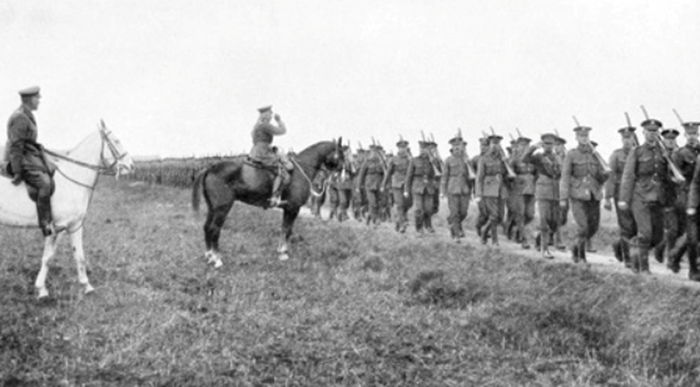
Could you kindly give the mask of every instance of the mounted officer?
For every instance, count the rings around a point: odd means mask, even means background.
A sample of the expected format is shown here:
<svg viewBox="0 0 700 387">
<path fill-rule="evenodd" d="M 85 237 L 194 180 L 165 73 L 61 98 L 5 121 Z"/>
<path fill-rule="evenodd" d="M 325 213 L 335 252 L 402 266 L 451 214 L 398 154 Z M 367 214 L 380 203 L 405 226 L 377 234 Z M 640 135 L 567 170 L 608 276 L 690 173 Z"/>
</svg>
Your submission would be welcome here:
<svg viewBox="0 0 700 387">
<path fill-rule="evenodd" d="M 260 114 L 251 134 L 253 142 L 253 147 L 249 154 L 250 159 L 263 165 L 268 168 L 273 168 L 277 170 L 273 184 L 272 196 L 270 200 L 270 206 L 280 206 L 285 203 L 280 199 L 284 186 L 289 183 L 290 178 L 289 171 L 293 170 L 294 166 L 284 153 L 272 147 L 273 137 L 286 134 L 286 127 L 279 114 L 274 114 L 274 118 L 278 126 L 273 125 L 270 121 L 273 117 L 272 106 L 266 106 L 258 109 Z"/>
<path fill-rule="evenodd" d="M 54 188 L 54 184 L 52 179 L 53 167 L 48 161 L 44 152 L 43 146 L 37 142 L 38 132 L 36 120 L 32 112 L 38 109 L 41 97 L 39 86 L 19 90 L 22 104 L 18 109 L 13 112 L 8 121 L 8 138 L 5 150 L 4 160 L 7 164 L 7 172 L 13 176 L 12 184 L 19 185 L 23 180 L 29 188 L 30 197 L 36 202 L 39 226 L 44 236 L 55 235 L 51 205 L 51 198 Z"/>
</svg>

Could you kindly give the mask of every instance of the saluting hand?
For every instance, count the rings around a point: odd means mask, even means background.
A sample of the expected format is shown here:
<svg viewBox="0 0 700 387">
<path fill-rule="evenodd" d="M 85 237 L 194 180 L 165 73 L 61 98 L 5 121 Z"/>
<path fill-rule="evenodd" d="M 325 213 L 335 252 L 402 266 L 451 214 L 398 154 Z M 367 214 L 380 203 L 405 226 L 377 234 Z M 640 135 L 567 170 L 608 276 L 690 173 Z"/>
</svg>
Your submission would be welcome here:
<svg viewBox="0 0 700 387">
<path fill-rule="evenodd" d="M 279 114 L 275 114 L 274 117 L 275 120 L 278 124 L 281 120 L 281 116 Z"/>
</svg>

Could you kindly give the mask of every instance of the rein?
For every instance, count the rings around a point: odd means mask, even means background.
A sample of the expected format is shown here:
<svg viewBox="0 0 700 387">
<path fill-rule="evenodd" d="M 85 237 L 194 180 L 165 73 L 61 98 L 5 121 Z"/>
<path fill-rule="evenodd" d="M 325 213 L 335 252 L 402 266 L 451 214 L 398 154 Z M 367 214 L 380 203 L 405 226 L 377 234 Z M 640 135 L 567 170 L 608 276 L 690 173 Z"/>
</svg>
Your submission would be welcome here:
<svg viewBox="0 0 700 387">
<path fill-rule="evenodd" d="M 310 186 L 310 190 L 311 194 L 315 197 L 319 197 L 323 195 L 325 192 L 325 183 L 322 190 L 319 194 L 314 188 L 314 185 L 312 181 L 298 162 L 294 157 L 289 157 L 289 158 L 292 162 L 299 170 L 304 178 L 306 179 Z"/>
</svg>

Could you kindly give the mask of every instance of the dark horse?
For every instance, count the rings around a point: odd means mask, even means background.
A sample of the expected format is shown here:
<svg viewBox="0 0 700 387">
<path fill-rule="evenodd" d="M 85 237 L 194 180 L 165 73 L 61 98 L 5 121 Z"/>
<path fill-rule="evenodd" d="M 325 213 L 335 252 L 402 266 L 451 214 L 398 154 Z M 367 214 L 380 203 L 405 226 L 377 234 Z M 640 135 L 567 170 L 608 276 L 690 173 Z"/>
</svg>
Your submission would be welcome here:
<svg viewBox="0 0 700 387">
<path fill-rule="evenodd" d="M 221 229 L 230 210 L 236 200 L 259 207 L 268 208 L 275 172 L 253 165 L 244 156 L 231 161 L 220 162 L 209 167 L 197 175 L 193 186 L 192 205 L 194 210 L 198 211 L 200 199 L 200 186 L 207 204 L 208 211 L 204 229 L 206 248 L 205 257 L 217 267 L 223 265 L 219 253 L 219 239 Z M 293 224 L 299 213 L 300 209 L 309 199 L 311 188 L 311 182 L 322 166 L 334 170 L 343 164 L 343 153 L 341 147 L 341 139 L 337 141 L 320 142 L 305 149 L 296 156 L 291 157 L 295 167 L 290 174 L 290 182 L 282 193 L 282 199 L 286 202 L 283 206 L 283 236 L 278 249 L 281 261 L 287 259 L 288 242 L 292 232 Z"/>
</svg>

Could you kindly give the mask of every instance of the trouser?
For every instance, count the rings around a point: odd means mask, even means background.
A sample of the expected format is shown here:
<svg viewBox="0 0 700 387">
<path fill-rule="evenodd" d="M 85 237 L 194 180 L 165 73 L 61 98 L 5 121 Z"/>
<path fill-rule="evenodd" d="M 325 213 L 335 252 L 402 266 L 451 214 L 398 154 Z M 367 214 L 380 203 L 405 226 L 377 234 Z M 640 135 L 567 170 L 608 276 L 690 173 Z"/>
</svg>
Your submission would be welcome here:
<svg viewBox="0 0 700 387">
<path fill-rule="evenodd" d="M 431 218 L 434 212 L 434 194 L 424 192 L 422 193 L 415 193 L 414 191 L 413 196 L 415 208 L 414 207 L 415 226 L 417 231 L 424 229 L 422 228 L 432 229 Z"/>
<path fill-rule="evenodd" d="M 22 178 L 29 187 L 29 192 L 30 196 L 36 203 L 39 226 L 45 236 L 51 235 L 49 227 L 53 220 L 52 216 L 51 197 L 53 190 L 53 185 L 51 177 L 46 171 L 32 169 L 22 171 Z"/>
<path fill-rule="evenodd" d="M 353 217 L 358 220 L 361 220 L 362 216 L 364 216 L 367 210 L 367 199 L 365 189 L 360 187 L 359 192 L 357 190 L 352 197 Z"/>
<path fill-rule="evenodd" d="M 548 249 L 550 236 L 559 230 L 560 220 L 560 208 L 558 200 L 540 199 L 537 202 L 540 221 L 539 227 L 540 233 L 540 245 L 543 251 Z"/>
<path fill-rule="evenodd" d="M 625 263 L 625 265 L 631 265 L 630 256 L 630 241 L 637 233 L 637 228 L 631 208 L 623 210 L 618 207 L 617 199 L 614 204 L 617 217 L 617 221 L 620 234 L 619 240 L 612 245 L 617 259 Z"/>
<path fill-rule="evenodd" d="M 337 217 L 338 215 L 339 193 L 337 189 L 331 185 L 328 188 L 328 194 L 330 209 L 329 218 L 332 219 Z"/>
<path fill-rule="evenodd" d="M 664 232 L 664 218 L 663 207 L 657 202 L 645 202 L 638 200 L 632 200 L 632 209 L 637 228 L 637 235 L 630 242 L 630 246 L 633 251 L 631 254 L 632 267 L 634 271 L 649 271 L 648 258 L 649 250 L 658 244 L 663 240 Z"/>
<path fill-rule="evenodd" d="M 467 217 L 470 199 L 470 194 L 448 194 L 447 199 L 449 213 L 447 220 L 450 227 L 451 235 L 454 238 L 463 236 L 464 234 L 462 223 Z"/>
<path fill-rule="evenodd" d="M 571 199 L 571 204 L 572 214 L 577 225 L 576 237 L 572 250 L 576 258 L 585 260 L 586 242 L 596 234 L 599 228 L 600 220 L 600 201 L 595 199 L 585 200 Z"/>
<path fill-rule="evenodd" d="M 485 202 L 483 199 L 478 202 L 477 208 L 478 212 L 475 227 L 478 235 L 481 236 L 482 232 L 482 228 L 488 223 L 488 215 Z"/>
<path fill-rule="evenodd" d="M 663 245 L 669 252 L 669 259 L 671 251 L 675 249 L 677 255 L 682 255 L 685 251 L 686 245 L 685 247 L 686 238 L 680 238 L 687 231 L 687 217 L 685 211 L 685 201 L 683 205 L 675 205 L 664 209 L 664 220 L 665 224 L 664 239 Z"/>
<path fill-rule="evenodd" d="M 524 242 L 526 242 L 528 238 L 526 231 L 527 226 L 534 218 L 534 196 L 529 194 L 523 194 L 521 195 L 515 195 L 516 199 L 512 201 L 513 209 L 513 219 L 519 238 Z"/>
<path fill-rule="evenodd" d="M 403 195 L 404 191 L 402 187 L 397 188 L 392 188 L 393 200 L 396 210 L 396 219 L 397 229 L 405 229 L 407 222 L 407 213 L 412 205 L 412 196 L 406 197 Z"/>
<path fill-rule="evenodd" d="M 483 197 L 481 201 L 484 202 L 485 213 L 488 219 L 481 234 L 482 242 L 485 243 L 490 234 L 492 241 L 493 244 L 498 244 L 498 231 L 497 227 L 502 220 L 504 215 L 504 202 L 502 198 L 498 197 Z"/>
<path fill-rule="evenodd" d="M 350 205 L 350 201 L 352 200 L 352 189 L 348 188 L 337 188 L 338 198 L 338 220 L 341 221 L 347 220 L 349 217 L 347 212 Z"/>
<path fill-rule="evenodd" d="M 699 229 L 700 217 L 697 214 L 687 217 L 687 247 L 689 267 L 689 275 L 691 279 L 698 280 L 698 269 L 697 265 L 698 249 L 698 243 L 700 243 L 700 234 Z"/>
<path fill-rule="evenodd" d="M 368 225 L 370 222 L 379 223 L 379 210 L 380 198 L 381 192 L 377 189 L 367 189 L 366 192 L 368 207 L 368 214 L 367 221 Z"/>
</svg>

